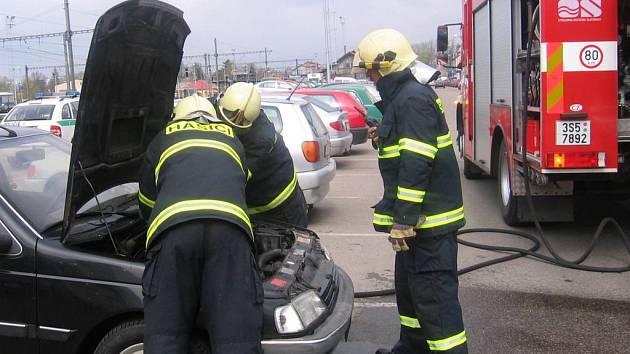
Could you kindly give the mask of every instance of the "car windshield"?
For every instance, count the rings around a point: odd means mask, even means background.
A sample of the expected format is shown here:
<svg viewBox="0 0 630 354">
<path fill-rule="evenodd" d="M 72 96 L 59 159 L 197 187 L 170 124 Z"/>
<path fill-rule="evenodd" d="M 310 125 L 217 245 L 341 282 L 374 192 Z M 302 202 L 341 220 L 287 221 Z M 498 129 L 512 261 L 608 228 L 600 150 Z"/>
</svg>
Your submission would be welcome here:
<svg viewBox="0 0 630 354">
<path fill-rule="evenodd" d="M 67 183 L 68 170 L 70 158 L 70 144 L 54 136 L 45 134 L 19 138 L 0 140 L 0 192 L 37 231 L 42 231 L 46 225 L 62 220 Z"/>
<path fill-rule="evenodd" d="M 301 108 L 312 130 L 316 135 L 320 137 L 325 136 L 328 132 L 321 119 L 315 110 L 310 103 L 309 104 L 305 104 L 301 106 Z"/>
<path fill-rule="evenodd" d="M 9 113 L 6 118 L 4 122 L 15 121 L 20 121 L 43 120 L 50 120 L 52 117 L 53 111 L 55 107 L 54 105 L 32 105 L 27 105 L 14 107 Z"/>
<path fill-rule="evenodd" d="M 51 226 L 63 220 L 63 216 L 68 178 L 68 170 L 70 162 L 71 144 L 50 134 L 42 134 L 33 136 L 0 140 L 0 193 L 38 232 L 42 232 Z M 112 208 L 106 202 L 124 195 L 136 195 L 138 188 L 136 183 L 130 183 L 117 186 L 99 194 L 99 201 L 104 208 Z M 94 198 L 80 208 L 79 213 L 89 211 L 97 205 Z"/>
</svg>

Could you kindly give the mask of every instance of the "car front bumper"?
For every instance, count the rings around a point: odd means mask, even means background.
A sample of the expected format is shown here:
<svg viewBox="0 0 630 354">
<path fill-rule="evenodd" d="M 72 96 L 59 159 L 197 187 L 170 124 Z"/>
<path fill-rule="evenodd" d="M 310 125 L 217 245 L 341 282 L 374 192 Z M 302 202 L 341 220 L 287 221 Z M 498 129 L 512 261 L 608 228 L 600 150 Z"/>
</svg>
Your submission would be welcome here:
<svg viewBox="0 0 630 354">
<path fill-rule="evenodd" d="M 334 159 L 330 159 L 328 165 L 320 169 L 313 171 L 297 172 L 298 180 L 300 186 L 304 194 L 305 198 L 307 204 L 312 205 L 322 200 L 328 194 L 330 181 L 334 178 L 336 171 L 336 163 Z"/>
<path fill-rule="evenodd" d="M 353 138 L 352 144 L 354 145 L 366 143 L 368 136 L 368 131 L 369 127 L 367 125 L 366 127 L 356 128 L 351 128 L 350 130 L 352 134 Z"/>
<path fill-rule="evenodd" d="M 353 134 L 347 134 L 342 137 L 338 137 L 330 138 L 331 148 L 331 156 L 339 156 L 344 154 L 349 151 L 350 151 L 353 139 Z"/>
<path fill-rule="evenodd" d="M 339 276 L 338 280 L 339 290 L 336 303 L 332 312 L 324 322 L 310 335 L 302 337 L 288 339 L 262 340 L 263 351 L 267 354 L 318 354 L 328 353 L 333 350 L 342 339 L 349 329 L 352 316 L 354 295 L 354 291 L 352 282 L 348 275 L 338 267 L 337 269 Z"/>
</svg>

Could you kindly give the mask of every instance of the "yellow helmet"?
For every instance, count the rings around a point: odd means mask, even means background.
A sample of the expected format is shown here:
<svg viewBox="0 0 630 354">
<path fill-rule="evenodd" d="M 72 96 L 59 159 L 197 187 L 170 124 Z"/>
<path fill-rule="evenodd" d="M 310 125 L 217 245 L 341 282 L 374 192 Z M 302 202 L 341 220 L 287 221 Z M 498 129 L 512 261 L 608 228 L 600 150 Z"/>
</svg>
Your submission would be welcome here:
<svg viewBox="0 0 630 354">
<path fill-rule="evenodd" d="M 412 48 L 408 40 L 398 31 L 391 29 L 382 29 L 371 32 L 360 41 L 354 57 L 353 67 L 357 68 L 378 70 L 381 75 L 385 76 L 405 69 L 417 59 L 417 55 Z"/>
<path fill-rule="evenodd" d="M 196 94 L 183 98 L 178 102 L 173 111 L 172 120 L 188 120 L 202 117 L 211 121 L 217 119 L 217 114 L 215 109 L 208 99 L 201 97 Z"/>
<path fill-rule="evenodd" d="M 260 113 L 261 98 L 258 92 L 251 83 L 237 82 L 228 87 L 225 92 L 221 97 L 218 103 L 218 108 L 221 114 L 227 123 L 237 128 L 247 128 L 251 127 L 253 122 L 256 120 Z"/>
</svg>

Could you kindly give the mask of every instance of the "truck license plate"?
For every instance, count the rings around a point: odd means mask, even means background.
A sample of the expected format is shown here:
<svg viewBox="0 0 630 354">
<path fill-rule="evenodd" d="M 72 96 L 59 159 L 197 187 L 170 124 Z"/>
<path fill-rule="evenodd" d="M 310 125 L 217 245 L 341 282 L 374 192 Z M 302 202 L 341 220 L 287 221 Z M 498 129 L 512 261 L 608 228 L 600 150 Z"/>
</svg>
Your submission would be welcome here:
<svg viewBox="0 0 630 354">
<path fill-rule="evenodd" d="M 583 121 L 556 121 L 556 145 L 590 145 L 591 141 L 591 122 L 582 120 Z"/>
</svg>

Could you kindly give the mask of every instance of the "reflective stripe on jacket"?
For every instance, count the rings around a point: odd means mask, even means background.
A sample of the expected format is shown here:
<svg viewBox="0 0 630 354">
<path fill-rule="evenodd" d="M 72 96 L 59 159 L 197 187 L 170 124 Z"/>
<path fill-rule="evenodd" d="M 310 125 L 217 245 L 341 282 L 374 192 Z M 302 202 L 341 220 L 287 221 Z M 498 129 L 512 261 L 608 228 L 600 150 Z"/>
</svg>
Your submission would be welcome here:
<svg viewBox="0 0 630 354">
<path fill-rule="evenodd" d="M 196 219 L 215 219 L 222 220 L 238 225 L 253 240 L 252 226 L 247 211 L 245 195 L 245 186 L 248 174 L 242 145 L 235 136 L 231 127 L 221 123 L 206 124 L 193 121 L 176 121 L 170 123 L 151 143 L 147 150 L 140 179 L 138 196 L 141 213 L 149 225 L 147 232 L 147 247 L 163 231 L 176 224 Z"/>
<path fill-rule="evenodd" d="M 454 231 L 462 227 L 465 223 L 459 170 L 452 144 L 452 139 L 444 116 L 443 103 L 429 86 L 418 83 L 409 70 L 391 74 L 380 79 L 377 86 L 381 94 L 384 117 L 377 131 L 378 137 L 379 169 L 384 183 L 384 194 L 382 199 L 375 207 L 373 222 L 376 231 L 388 232 L 394 223 L 415 225 L 418 235 L 438 235 Z M 423 224 L 419 222 L 421 215 L 427 217 Z"/>
</svg>

